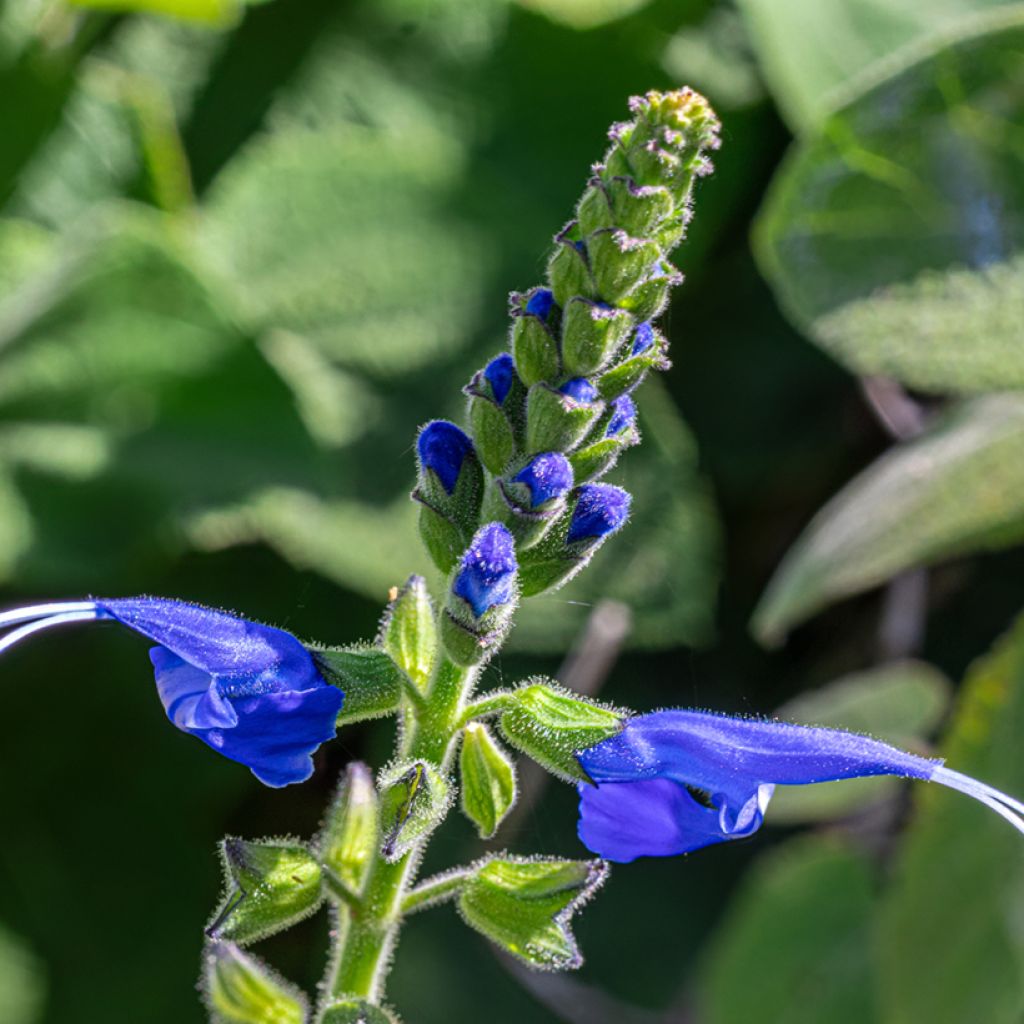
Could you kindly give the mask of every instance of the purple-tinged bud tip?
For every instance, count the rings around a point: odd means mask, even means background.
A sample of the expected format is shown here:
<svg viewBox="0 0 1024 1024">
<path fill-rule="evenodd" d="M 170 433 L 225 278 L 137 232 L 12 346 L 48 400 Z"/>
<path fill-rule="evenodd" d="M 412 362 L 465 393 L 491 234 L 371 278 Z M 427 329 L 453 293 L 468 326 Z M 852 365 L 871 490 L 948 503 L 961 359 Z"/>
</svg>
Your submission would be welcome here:
<svg viewBox="0 0 1024 1024">
<path fill-rule="evenodd" d="M 653 328 L 649 321 L 645 321 L 638 325 L 635 332 L 631 355 L 635 356 L 644 353 L 654 345 L 655 337 Z"/>
<path fill-rule="evenodd" d="M 566 542 L 571 543 L 589 539 L 601 539 L 617 531 L 628 519 L 631 502 L 631 495 L 621 488 L 606 484 L 591 484 L 580 487 L 578 501 L 572 516 Z"/>
<path fill-rule="evenodd" d="M 525 308 L 525 312 L 530 315 L 536 316 L 542 320 L 546 320 L 554 303 L 554 296 L 551 290 L 543 288 L 538 288 L 532 292 L 528 300 Z"/>
<path fill-rule="evenodd" d="M 421 431 L 418 438 L 418 452 L 420 463 L 424 470 L 429 469 L 435 473 L 448 495 L 454 491 L 466 456 L 473 452 L 473 444 L 469 437 L 458 427 L 449 421 L 436 420 L 427 424 Z"/>
<path fill-rule="evenodd" d="M 494 607 L 507 603 L 512 597 L 517 570 L 514 541 L 508 530 L 499 523 L 488 523 L 478 530 L 463 557 L 453 585 L 453 592 L 467 602 L 478 620 Z"/>
<path fill-rule="evenodd" d="M 579 403 L 591 403 L 599 399 L 599 393 L 596 387 L 586 378 L 579 377 L 569 380 L 558 389 L 560 393 Z"/>
<path fill-rule="evenodd" d="M 614 437 L 626 430 L 635 422 L 637 409 L 634 402 L 629 395 L 623 395 L 611 402 L 612 415 L 605 432 L 605 437 Z"/>
<path fill-rule="evenodd" d="M 515 364 L 512 356 L 506 352 L 489 361 L 483 372 L 485 379 L 490 383 L 494 399 L 499 405 L 503 404 L 512 386 L 515 376 Z"/>
<path fill-rule="evenodd" d="M 563 497 L 572 488 L 574 476 L 571 466 L 567 459 L 560 453 L 551 452 L 541 454 L 532 459 L 513 479 L 517 482 L 525 484 L 529 489 L 531 497 L 530 504 L 531 510 L 550 501 Z"/>
</svg>

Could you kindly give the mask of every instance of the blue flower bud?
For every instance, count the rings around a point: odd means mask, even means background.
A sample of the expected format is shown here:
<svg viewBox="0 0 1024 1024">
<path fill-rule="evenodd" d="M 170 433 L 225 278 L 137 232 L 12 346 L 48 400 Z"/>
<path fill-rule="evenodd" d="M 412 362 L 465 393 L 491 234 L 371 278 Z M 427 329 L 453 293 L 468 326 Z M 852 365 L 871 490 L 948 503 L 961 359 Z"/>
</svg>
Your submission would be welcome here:
<svg viewBox="0 0 1024 1024">
<path fill-rule="evenodd" d="M 462 559 L 452 587 L 453 593 L 468 603 L 478 620 L 493 609 L 510 602 L 514 596 L 517 567 L 514 540 L 506 527 L 499 523 L 488 523 L 477 532 Z"/>
<path fill-rule="evenodd" d="M 485 378 L 489 383 L 495 400 L 499 405 L 503 404 L 509 393 L 516 375 L 514 361 L 511 355 L 506 352 L 489 361 L 483 372 Z"/>
<path fill-rule="evenodd" d="M 250 768 L 259 780 L 274 788 L 306 780 L 313 773 L 312 753 L 335 734 L 337 717 L 343 702 L 343 692 L 324 681 L 309 650 L 290 633 L 195 604 L 155 598 L 132 598 L 43 605 L 0 614 L 0 628 L 20 624 L 0 641 L 0 652 L 35 632 L 62 624 L 81 621 L 115 620 L 156 644 L 150 651 L 159 697 L 171 722 L 184 732 L 194 735 L 219 753 Z"/>
<path fill-rule="evenodd" d="M 530 315 L 536 316 L 542 320 L 546 320 L 554 303 L 554 297 L 551 290 L 544 288 L 538 288 L 530 294 L 525 308 L 525 312 Z"/>
<path fill-rule="evenodd" d="M 629 395 L 622 395 L 611 403 L 612 414 L 605 432 L 605 437 L 614 437 L 626 430 L 634 424 L 637 410 L 635 404 Z"/>
<path fill-rule="evenodd" d="M 635 332 L 631 355 L 635 356 L 641 354 L 647 351 L 654 345 L 655 337 L 654 331 L 650 322 L 646 321 L 639 324 Z"/>
<path fill-rule="evenodd" d="M 619 530 L 628 518 L 631 501 L 629 493 L 618 487 L 606 484 L 588 484 L 579 488 L 579 497 L 572 515 L 566 540 L 569 544 L 589 540 L 601 540 Z"/>
<path fill-rule="evenodd" d="M 549 502 L 562 497 L 571 489 L 574 480 L 572 468 L 563 454 L 552 452 L 537 455 L 517 474 L 513 477 L 513 481 L 526 485 L 530 493 L 530 508 L 535 509 Z"/>
<path fill-rule="evenodd" d="M 599 391 L 587 378 L 577 377 L 566 382 L 558 388 L 559 392 L 577 402 L 587 404 L 595 402 L 599 399 Z"/>
<path fill-rule="evenodd" d="M 439 479 L 447 494 L 451 495 L 455 489 L 465 458 L 474 451 L 471 439 L 458 427 L 449 421 L 435 420 L 424 426 L 419 435 L 417 445 L 420 464 L 423 470 L 432 470 Z"/>
</svg>

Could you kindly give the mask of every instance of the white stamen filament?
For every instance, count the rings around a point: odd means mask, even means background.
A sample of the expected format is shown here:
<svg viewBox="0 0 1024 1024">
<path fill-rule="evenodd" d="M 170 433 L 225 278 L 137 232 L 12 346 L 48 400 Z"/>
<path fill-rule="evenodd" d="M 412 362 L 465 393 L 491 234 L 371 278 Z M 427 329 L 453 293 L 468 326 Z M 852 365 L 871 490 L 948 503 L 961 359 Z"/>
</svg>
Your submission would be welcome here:
<svg viewBox="0 0 1024 1024">
<path fill-rule="evenodd" d="M 0 628 L 21 623 L 49 617 L 67 612 L 96 611 L 96 603 L 91 601 L 80 601 L 78 602 L 60 602 L 32 606 L 15 609 L 5 612 L 0 612 Z"/>
<path fill-rule="evenodd" d="M 1024 833 L 1024 804 L 1017 800 L 977 780 L 947 768 L 939 766 L 931 776 L 931 780 L 961 792 L 976 799 L 998 813 L 1019 831 Z"/>
<path fill-rule="evenodd" d="M 106 617 L 94 605 L 90 605 L 87 610 L 66 611 L 60 614 L 56 614 L 27 623 L 9 633 L 0 640 L 0 654 L 34 633 L 40 631 L 68 623 L 94 620 Z"/>
</svg>

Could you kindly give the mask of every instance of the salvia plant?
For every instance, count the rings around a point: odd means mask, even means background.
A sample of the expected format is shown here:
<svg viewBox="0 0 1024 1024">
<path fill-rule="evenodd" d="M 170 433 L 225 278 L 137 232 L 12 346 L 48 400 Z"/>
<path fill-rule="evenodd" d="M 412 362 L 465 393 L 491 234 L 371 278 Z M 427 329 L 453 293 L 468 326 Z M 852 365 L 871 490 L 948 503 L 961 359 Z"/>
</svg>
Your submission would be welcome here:
<svg viewBox="0 0 1024 1024">
<path fill-rule="evenodd" d="M 202 985 L 212 1018 L 227 1023 L 385 1024 L 398 1019 L 385 1004 L 385 984 L 402 923 L 406 916 L 452 901 L 467 925 L 533 968 L 561 971 L 582 962 L 569 920 L 608 877 L 608 863 L 680 854 L 750 835 L 760 827 L 775 787 L 881 774 L 929 780 L 973 796 L 1024 832 L 1024 804 L 941 764 L 855 733 L 674 708 L 638 714 L 575 695 L 549 679 L 532 678 L 510 688 L 478 692 L 483 670 L 511 630 L 518 604 L 570 581 L 628 523 L 631 495 L 604 478 L 639 437 L 635 394 L 647 373 L 668 367 L 665 337 L 655 325 L 681 275 L 668 258 L 685 236 L 694 188 L 719 142 L 717 118 L 703 97 L 686 89 L 633 98 L 629 121 L 617 124 L 568 225 L 558 234 L 544 284 L 511 296 L 509 344 L 467 383 L 465 422 L 431 421 L 419 432 L 416 501 L 423 543 L 446 583 L 435 595 L 419 575 L 394 589 L 375 642 L 339 648 L 305 643 L 282 630 L 188 603 L 150 597 L 75 601 L 23 608 L 0 615 L 3 651 L 38 631 L 76 622 L 111 620 L 148 639 L 158 694 L 172 723 L 275 788 L 303 782 L 312 772 L 312 755 L 344 725 L 389 714 L 398 720 L 393 758 L 375 774 L 361 762 L 348 765 L 318 834 L 308 840 L 223 840 L 227 892 L 208 925 Z M 423 880 L 417 875 L 429 837 L 456 805 L 485 838 L 492 837 L 517 800 L 515 754 L 525 755 L 579 791 L 579 839 L 595 857 L 572 860 L 494 853 Z M 315 1003 L 246 950 L 325 907 L 334 919 L 326 972 Z"/>
</svg>

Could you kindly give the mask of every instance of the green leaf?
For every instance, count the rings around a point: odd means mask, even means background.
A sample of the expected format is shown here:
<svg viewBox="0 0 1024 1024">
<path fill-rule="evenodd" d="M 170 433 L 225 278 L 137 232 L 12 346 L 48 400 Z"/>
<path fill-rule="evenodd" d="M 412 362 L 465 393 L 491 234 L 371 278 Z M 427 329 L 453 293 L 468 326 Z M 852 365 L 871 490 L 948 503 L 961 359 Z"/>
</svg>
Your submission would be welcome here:
<svg viewBox="0 0 1024 1024">
<path fill-rule="evenodd" d="M 867 734 L 901 748 L 927 753 L 925 742 L 945 716 L 951 696 L 950 682 L 937 670 L 924 662 L 900 661 L 846 676 L 816 690 L 805 692 L 778 709 L 776 715 L 780 719 L 806 725 L 831 727 Z M 904 784 L 894 778 L 877 777 L 852 779 L 804 786 L 780 786 L 776 788 L 766 820 L 775 825 L 835 818 L 852 814 L 871 804 L 891 797 Z"/>
<path fill-rule="evenodd" d="M 383 773 L 378 785 L 380 796 L 381 854 L 389 862 L 397 861 L 416 844 L 430 834 L 441 822 L 449 809 L 452 798 L 451 788 L 447 780 L 436 767 L 424 761 L 398 762 Z"/>
<path fill-rule="evenodd" d="M 734 898 L 699 974 L 699 1019 L 707 1024 L 736 1024 L 749 1021 L 762 1024 L 863 1024 L 881 1019 L 875 1005 L 871 973 L 872 875 L 867 858 L 829 839 L 815 837 L 791 842 L 759 859 Z"/>
<path fill-rule="evenodd" d="M 453 216 L 448 205 L 461 168 L 460 146 L 426 112 L 421 122 L 391 126 L 385 109 L 374 124 L 337 123 L 316 132 L 294 128 L 254 140 L 217 179 L 208 199 L 200 244 L 220 278 L 236 297 L 240 315 L 253 329 L 272 327 L 289 329 L 315 342 L 333 361 L 388 374 L 411 373 L 466 344 L 471 338 L 490 261 L 472 227 Z"/>
<path fill-rule="evenodd" d="M 768 0 L 738 0 L 753 43 L 774 96 L 791 127 L 799 133 L 817 128 L 861 77 L 883 59 L 904 50 L 910 44 L 919 44 L 942 32 L 955 33 L 957 23 L 975 13 L 994 7 L 1005 6 L 1013 0 L 933 0 L 925 5 L 915 0 L 789 0 L 781 4 Z"/>
<path fill-rule="evenodd" d="M 459 911 L 466 923 L 505 950 L 533 967 L 548 970 L 575 969 L 581 965 L 582 957 L 570 928 L 571 917 L 595 892 L 608 874 L 604 861 L 573 861 L 535 858 L 494 857 L 478 866 L 465 884 L 458 901 Z"/>
<path fill-rule="evenodd" d="M 904 570 L 970 552 L 1003 548 L 1024 541 L 1024 397 L 996 395 L 964 403 L 928 434 L 891 449 L 832 499 L 819 513 L 785 557 L 756 610 L 752 626 L 763 642 L 777 642 L 787 630 L 829 603 L 877 585 Z"/>
<path fill-rule="evenodd" d="M 558 687 L 539 682 L 521 686 L 511 693 L 499 720 L 500 731 L 509 743 L 557 776 L 571 782 L 582 780 L 586 777 L 574 754 L 620 732 L 623 724 L 622 715 L 607 707 L 586 699 L 579 698 Z"/>
<path fill-rule="evenodd" d="M 382 645 L 396 665 L 400 668 L 419 691 L 425 691 L 432 672 L 437 653 L 438 639 L 433 605 L 424 578 L 415 575 L 410 577 L 388 606 L 381 631 Z"/>
<path fill-rule="evenodd" d="M 493 836 L 502 820 L 514 804 L 516 796 L 516 783 L 514 765 L 481 722 L 470 722 L 464 730 L 460 755 L 461 805 L 464 813 L 477 827 L 481 838 L 487 839 Z"/>
<path fill-rule="evenodd" d="M 970 392 L 1024 387 L 1024 348 L 1019 343 L 1024 314 L 1024 155 L 1018 128 L 1024 116 L 1024 6 L 1017 4 L 972 22 L 972 35 L 951 40 L 894 75 L 874 82 L 827 121 L 820 132 L 798 145 L 778 174 L 755 227 L 755 247 L 762 267 L 790 318 L 853 373 L 888 375 L 920 390 Z"/>
<path fill-rule="evenodd" d="M 401 673 L 387 653 L 379 648 L 364 644 L 340 648 L 310 649 L 315 661 L 327 680 L 344 692 L 344 702 L 338 717 L 338 724 L 347 724 L 388 715 L 398 709 L 403 687 Z"/>
<path fill-rule="evenodd" d="M 251 842 L 229 837 L 222 842 L 221 851 L 229 889 L 207 932 L 211 938 L 228 940 L 245 945 L 285 929 L 315 912 L 323 898 L 321 866 L 304 845 L 274 841 Z"/>
<path fill-rule="evenodd" d="M 303 1024 L 306 1020 L 306 999 L 299 990 L 281 978 L 260 960 L 245 954 L 230 942 L 211 943 L 206 953 L 202 986 L 214 1024 Z"/>
<path fill-rule="evenodd" d="M 880 917 L 880 969 L 884 1019 L 895 1024 L 961 1024 L 965 1021 L 1007 1022 L 1019 1020 L 1024 1012 L 1024 935 L 1019 927 L 1020 893 L 1024 891 L 1024 867 L 1020 834 L 987 808 L 939 786 L 915 786 L 916 813 L 893 869 L 893 877 Z M 1011 632 L 971 669 L 961 691 L 952 727 L 941 751 L 951 768 L 971 775 L 1019 798 L 1024 792 L 1024 762 L 1020 754 L 1020 738 L 1024 729 L 1024 620 L 1019 620 Z"/>
<path fill-rule="evenodd" d="M 4 928 L 0 928 L 0 1019 L 6 1024 L 36 1024 L 41 1020 L 45 996 L 44 971 L 36 958 L 17 937 Z"/>
<path fill-rule="evenodd" d="M 360 892 L 379 842 L 379 811 L 377 794 L 372 775 L 366 765 L 354 760 L 348 764 L 317 841 L 316 847 L 324 867 L 353 892 Z"/>
</svg>

